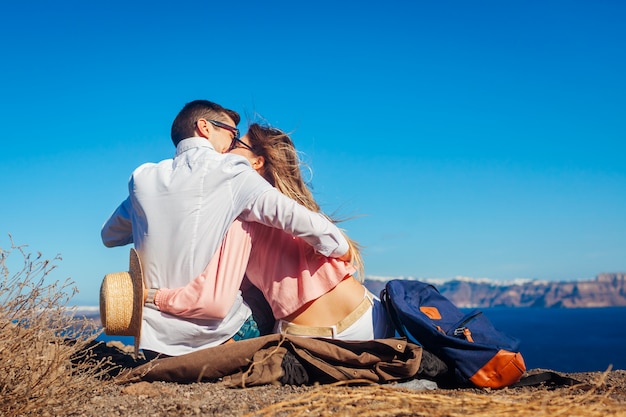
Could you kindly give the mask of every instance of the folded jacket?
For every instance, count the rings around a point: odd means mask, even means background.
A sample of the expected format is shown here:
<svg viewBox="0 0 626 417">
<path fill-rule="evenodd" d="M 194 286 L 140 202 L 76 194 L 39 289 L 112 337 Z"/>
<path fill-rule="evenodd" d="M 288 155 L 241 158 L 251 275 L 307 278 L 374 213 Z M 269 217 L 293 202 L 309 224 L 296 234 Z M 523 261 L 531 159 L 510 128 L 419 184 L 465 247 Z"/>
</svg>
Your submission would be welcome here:
<svg viewBox="0 0 626 417">
<path fill-rule="evenodd" d="M 120 377 L 120 382 L 142 381 L 160 381 L 186 383 L 208 381 L 214 381 L 222 377 L 227 386 L 238 387 L 246 387 L 295 381 L 314 383 L 328 383 L 361 379 L 377 383 L 385 383 L 413 378 L 419 373 L 422 354 L 422 348 L 401 338 L 394 338 L 363 341 L 348 341 L 274 334 L 263 336 L 205 349 L 180 356 L 158 359 L 136 368 Z M 292 354 L 303 367 L 294 366 Z M 294 370 L 300 374 L 305 371 L 306 375 L 286 375 Z"/>
</svg>

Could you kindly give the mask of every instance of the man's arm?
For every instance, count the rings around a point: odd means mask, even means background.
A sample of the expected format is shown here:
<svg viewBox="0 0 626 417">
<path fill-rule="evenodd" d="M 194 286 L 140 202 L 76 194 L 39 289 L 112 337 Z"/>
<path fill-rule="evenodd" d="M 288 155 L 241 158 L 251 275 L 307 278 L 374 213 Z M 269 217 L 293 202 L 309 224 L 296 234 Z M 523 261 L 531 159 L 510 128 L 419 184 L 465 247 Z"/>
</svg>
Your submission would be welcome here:
<svg viewBox="0 0 626 417">
<path fill-rule="evenodd" d="M 293 236 L 301 238 L 309 244 L 319 253 L 328 257 L 345 258 L 349 259 L 349 244 L 338 227 L 322 214 L 311 211 L 287 197 L 274 188 L 270 188 L 259 195 L 249 204 L 239 218 L 244 221 L 252 221 L 264 224 L 268 226 L 281 229 Z"/>
<path fill-rule="evenodd" d="M 104 224 L 101 231 L 101 237 L 105 246 L 109 247 L 122 246 L 133 243 L 132 226 L 130 215 L 131 206 L 130 197 L 121 204 Z"/>
</svg>

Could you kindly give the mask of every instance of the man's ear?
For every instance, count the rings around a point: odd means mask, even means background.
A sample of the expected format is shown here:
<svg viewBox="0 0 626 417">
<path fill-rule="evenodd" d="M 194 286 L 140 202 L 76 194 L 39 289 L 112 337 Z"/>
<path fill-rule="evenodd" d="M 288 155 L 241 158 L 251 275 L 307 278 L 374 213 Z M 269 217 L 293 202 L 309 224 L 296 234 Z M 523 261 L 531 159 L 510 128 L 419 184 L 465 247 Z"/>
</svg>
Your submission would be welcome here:
<svg viewBox="0 0 626 417">
<path fill-rule="evenodd" d="M 202 137 L 209 139 L 210 139 L 211 133 L 211 127 L 208 125 L 210 124 L 207 120 L 203 119 L 198 119 L 196 123 L 196 135 Z"/>
<path fill-rule="evenodd" d="M 256 156 L 254 161 L 253 161 L 251 165 L 255 170 L 259 170 L 263 167 L 265 162 L 265 158 L 262 156 Z"/>
</svg>

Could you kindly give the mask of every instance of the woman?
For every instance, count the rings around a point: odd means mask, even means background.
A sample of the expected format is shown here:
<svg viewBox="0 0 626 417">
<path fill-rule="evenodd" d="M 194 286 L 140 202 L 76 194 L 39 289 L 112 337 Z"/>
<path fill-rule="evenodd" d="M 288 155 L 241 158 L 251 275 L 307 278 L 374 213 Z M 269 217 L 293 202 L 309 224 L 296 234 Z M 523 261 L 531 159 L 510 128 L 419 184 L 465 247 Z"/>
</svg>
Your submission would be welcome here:
<svg viewBox="0 0 626 417">
<path fill-rule="evenodd" d="M 153 290 L 155 306 L 164 312 L 189 318 L 214 317 L 220 306 L 220 290 L 215 288 L 218 282 L 229 282 L 228 288 L 242 279 L 244 272 L 250 282 L 262 292 L 277 320 L 274 331 L 286 334 L 354 340 L 366 340 L 393 336 L 393 329 L 380 302 L 353 275 L 360 269 L 358 276 L 362 279 L 362 261 L 356 244 L 351 242 L 352 263 L 316 254 L 306 243 L 279 230 L 259 224 L 236 221 L 230 229 L 222 245 L 203 274 L 195 278 L 193 282 L 182 288 Z M 320 208 L 302 178 L 297 152 L 289 136 L 278 129 L 252 124 L 244 138 L 233 140 L 229 151 L 246 157 L 254 169 L 280 191 L 310 209 L 319 212 Z M 203 296 L 203 290 L 213 296 L 209 299 Z"/>
</svg>

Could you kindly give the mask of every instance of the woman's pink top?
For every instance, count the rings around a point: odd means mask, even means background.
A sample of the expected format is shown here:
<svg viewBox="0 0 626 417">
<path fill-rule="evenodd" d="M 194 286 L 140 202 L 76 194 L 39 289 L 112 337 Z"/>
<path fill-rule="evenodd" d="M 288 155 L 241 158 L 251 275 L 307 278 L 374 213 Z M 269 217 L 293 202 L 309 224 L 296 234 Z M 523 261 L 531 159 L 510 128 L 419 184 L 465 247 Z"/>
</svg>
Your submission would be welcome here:
<svg viewBox="0 0 626 417">
<path fill-rule="evenodd" d="M 205 271 L 184 287 L 173 289 L 160 289 L 154 302 L 161 311 L 188 318 L 221 318 L 227 313 L 235 298 L 245 272 L 250 282 L 260 289 L 269 303 L 277 320 L 295 312 L 307 303 L 314 300 L 327 293 L 346 277 L 354 273 L 355 269 L 352 264 L 318 254 L 312 247 L 299 238 L 295 238 L 281 230 L 254 223 L 235 221 L 229 230 L 220 248 L 210 262 Z"/>
</svg>

